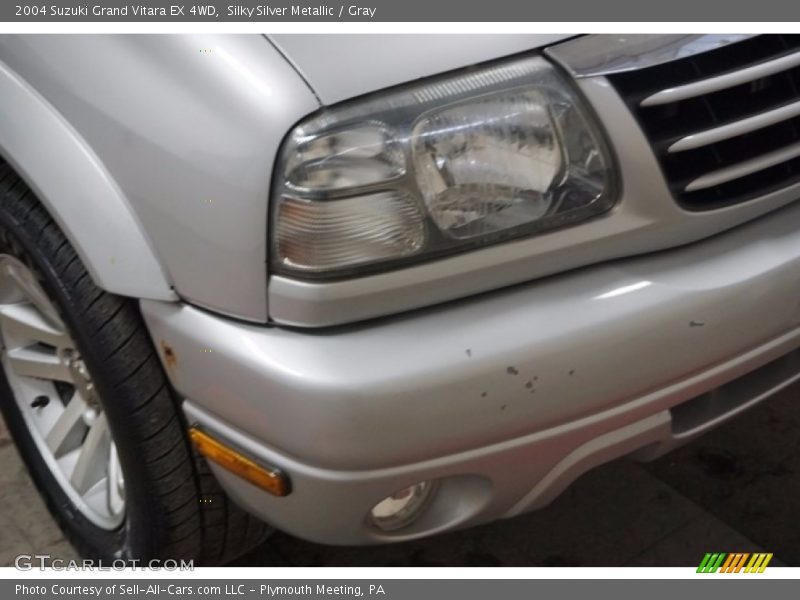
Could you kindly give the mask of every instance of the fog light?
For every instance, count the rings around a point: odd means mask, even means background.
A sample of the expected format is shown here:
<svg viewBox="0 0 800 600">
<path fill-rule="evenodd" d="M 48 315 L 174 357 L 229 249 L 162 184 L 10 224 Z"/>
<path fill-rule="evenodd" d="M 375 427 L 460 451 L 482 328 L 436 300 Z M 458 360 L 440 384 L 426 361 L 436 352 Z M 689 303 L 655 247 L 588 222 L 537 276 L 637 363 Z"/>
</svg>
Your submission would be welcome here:
<svg viewBox="0 0 800 600">
<path fill-rule="evenodd" d="M 435 487 L 435 482 L 429 481 L 423 481 L 398 491 L 381 501 L 372 508 L 370 515 L 373 524 L 380 529 L 386 531 L 396 530 L 407 526 L 420 516 L 428 501 L 432 498 Z"/>
</svg>

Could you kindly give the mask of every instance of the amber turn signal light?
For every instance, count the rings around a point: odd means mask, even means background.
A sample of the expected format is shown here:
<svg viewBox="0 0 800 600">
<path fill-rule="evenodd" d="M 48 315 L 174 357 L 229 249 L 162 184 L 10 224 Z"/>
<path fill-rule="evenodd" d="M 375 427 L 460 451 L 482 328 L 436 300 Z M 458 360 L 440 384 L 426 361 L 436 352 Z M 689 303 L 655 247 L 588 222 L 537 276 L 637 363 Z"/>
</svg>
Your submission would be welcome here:
<svg viewBox="0 0 800 600">
<path fill-rule="evenodd" d="M 189 435 L 198 452 L 203 456 L 249 482 L 273 495 L 281 497 L 286 496 L 291 492 L 291 487 L 288 477 L 277 469 L 263 466 L 214 438 L 195 425 L 189 428 Z"/>
</svg>

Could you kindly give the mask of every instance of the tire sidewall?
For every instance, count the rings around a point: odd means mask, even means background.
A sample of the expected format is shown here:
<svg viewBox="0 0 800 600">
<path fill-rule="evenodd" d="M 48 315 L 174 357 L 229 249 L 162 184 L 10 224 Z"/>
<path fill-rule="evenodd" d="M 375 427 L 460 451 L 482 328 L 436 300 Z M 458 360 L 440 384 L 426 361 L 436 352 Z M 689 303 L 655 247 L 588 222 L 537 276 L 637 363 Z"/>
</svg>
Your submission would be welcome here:
<svg viewBox="0 0 800 600">
<path fill-rule="evenodd" d="M 0 208 L 0 253 L 8 253 L 22 261 L 37 275 L 41 286 L 56 306 L 90 373 L 99 395 L 117 451 L 125 482 L 126 500 L 126 513 L 123 523 L 115 530 L 106 530 L 97 526 L 86 518 L 69 498 L 43 459 L 16 401 L 4 369 L 0 369 L 0 406 L 18 449 L 31 474 L 32 478 L 54 516 L 65 531 L 69 540 L 85 558 L 111 563 L 118 560 L 130 560 L 132 556 L 145 560 L 152 557 L 159 542 L 152 539 L 152 532 L 159 529 L 158 517 L 149 505 L 147 488 L 140 483 L 147 481 L 146 467 L 139 458 L 137 437 L 130 427 L 126 427 L 126 415 L 105 375 L 102 363 L 93 351 L 90 334 L 75 316 L 77 309 L 74 301 L 49 260 L 30 238 L 27 231 L 6 211 Z"/>
</svg>

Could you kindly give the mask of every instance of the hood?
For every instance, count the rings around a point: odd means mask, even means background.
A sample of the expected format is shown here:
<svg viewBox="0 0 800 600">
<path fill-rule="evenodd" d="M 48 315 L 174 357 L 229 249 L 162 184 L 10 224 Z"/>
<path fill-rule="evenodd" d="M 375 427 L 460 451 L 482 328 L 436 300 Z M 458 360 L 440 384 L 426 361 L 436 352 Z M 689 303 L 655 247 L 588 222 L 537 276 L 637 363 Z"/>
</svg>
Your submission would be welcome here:
<svg viewBox="0 0 800 600">
<path fill-rule="evenodd" d="M 452 34 L 338 35 L 282 34 L 267 36 L 270 41 L 287 59 L 307 81 L 324 105 L 328 105 L 367 93 L 459 68 L 540 47 L 573 36 L 567 35 L 536 34 L 464 35 Z"/>
</svg>

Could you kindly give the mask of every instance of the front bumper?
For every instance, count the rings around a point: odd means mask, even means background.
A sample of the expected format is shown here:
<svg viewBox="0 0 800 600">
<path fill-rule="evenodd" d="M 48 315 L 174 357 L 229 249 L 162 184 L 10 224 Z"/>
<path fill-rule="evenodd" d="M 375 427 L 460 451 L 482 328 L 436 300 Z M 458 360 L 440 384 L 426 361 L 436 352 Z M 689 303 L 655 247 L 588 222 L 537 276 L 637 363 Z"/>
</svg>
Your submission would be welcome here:
<svg viewBox="0 0 800 600">
<path fill-rule="evenodd" d="M 187 306 L 143 300 L 143 313 L 173 384 L 186 399 L 187 418 L 292 477 L 293 493 L 285 498 L 271 497 L 229 473 L 214 469 L 227 491 L 246 508 L 289 533 L 321 542 L 356 544 L 413 538 L 462 525 L 514 515 L 546 504 L 586 469 L 625 454 L 655 455 L 750 406 L 800 377 L 800 224 L 800 206 L 794 205 L 708 240 L 677 249 L 592 267 L 474 298 L 374 322 L 328 330 L 304 331 L 242 324 Z M 424 479 L 441 479 L 438 493 L 421 518 L 407 529 L 389 533 L 375 531 L 365 521 L 371 506 L 396 490 Z"/>
</svg>

